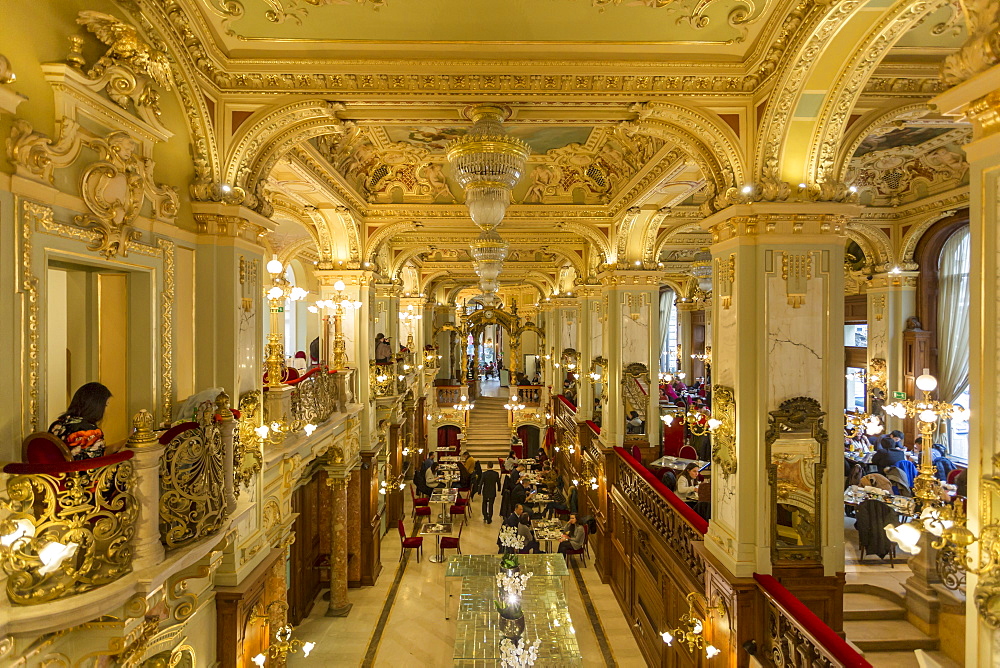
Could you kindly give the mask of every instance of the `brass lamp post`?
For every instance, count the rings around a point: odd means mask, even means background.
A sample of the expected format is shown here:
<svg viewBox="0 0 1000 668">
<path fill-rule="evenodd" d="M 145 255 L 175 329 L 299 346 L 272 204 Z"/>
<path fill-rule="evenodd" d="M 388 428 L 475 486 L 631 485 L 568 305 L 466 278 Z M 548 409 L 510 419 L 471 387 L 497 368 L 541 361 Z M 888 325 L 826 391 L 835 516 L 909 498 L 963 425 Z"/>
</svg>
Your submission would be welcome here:
<svg viewBox="0 0 1000 668">
<path fill-rule="evenodd" d="M 336 369 L 344 369 L 347 365 L 346 346 L 343 331 L 343 319 L 344 315 L 360 309 L 363 303 L 357 300 L 350 300 L 345 292 L 345 285 L 343 281 L 339 280 L 334 283 L 334 291 L 332 298 L 316 302 L 316 307 L 328 310 L 332 316 L 334 327 L 334 342 L 331 366 Z"/>
<path fill-rule="evenodd" d="M 271 286 L 264 295 L 269 299 L 270 313 L 270 331 L 265 349 L 265 367 L 268 377 L 268 387 L 277 388 L 282 387 L 286 374 L 283 336 L 282 332 L 284 323 L 284 305 L 287 300 L 297 301 L 303 299 L 309 292 L 297 286 L 292 286 L 284 276 L 284 266 L 275 256 L 267 263 L 266 268 L 271 277 Z"/>
</svg>

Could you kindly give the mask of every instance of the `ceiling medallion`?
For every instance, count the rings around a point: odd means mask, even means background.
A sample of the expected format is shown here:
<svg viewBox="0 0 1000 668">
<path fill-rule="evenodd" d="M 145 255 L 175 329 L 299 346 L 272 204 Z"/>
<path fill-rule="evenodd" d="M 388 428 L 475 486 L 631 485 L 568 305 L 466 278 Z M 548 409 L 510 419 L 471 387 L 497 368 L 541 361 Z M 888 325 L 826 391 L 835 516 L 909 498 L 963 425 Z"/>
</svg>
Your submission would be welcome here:
<svg viewBox="0 0 1000 668">
<path fill-rule="evenodd" d="M 510 109 L 504 105 L 492 104 L 481 104 L 466 108 L 465 115 L 473 121 L 473 125 L 465 135 L 449 142 L 446 148 L 447 159 L 452 169 L 453 177 L 465 191 L 467 208 L 474 223 L 485 231 L 493 230 L 501 223 L 511 200 L 511 192 L 523 176 L 530 149 L 526 143 L 507 134 L 501 123 L 510 116 Z"/>
</svg>

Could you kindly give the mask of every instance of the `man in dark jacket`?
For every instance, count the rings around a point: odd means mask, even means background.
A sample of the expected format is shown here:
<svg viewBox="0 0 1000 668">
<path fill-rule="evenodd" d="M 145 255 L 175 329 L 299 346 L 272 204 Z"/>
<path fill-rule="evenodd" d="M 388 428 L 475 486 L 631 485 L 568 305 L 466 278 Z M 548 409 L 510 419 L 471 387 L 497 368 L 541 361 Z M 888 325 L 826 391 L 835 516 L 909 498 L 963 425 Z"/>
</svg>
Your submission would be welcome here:
<svg viewBox="0 0 1000 668">
<path fill-rule="evenodd" d="M 523 506 L 519 504 L 514 506 L 511 513 L 505 517 L 502 524 L 501 531 L 503 527 L 512 527 L 516 529 L 518 528 L 520 521 L 520 515 L 523 514 Z M 500 540 L 499 535 L 498 534 L 497 544 L 499 549 L 498 553 L 504 553 L 504 547 Z"/>
<path fill-rule="evenodd" d="M 893 466 L 897 463 L 905 459 L 905 450 L 899 447 L 892 446 L 885 449 L 877 450 L 872 457 L 871 461 L 872 465 L 876 466 L 879 473 L 883 473 L 887 467 Z"/>
<path fill-rule="evenodd" d="M 510 493 L 510 503 L 512 506 L 523 505 L 528 497 L 527 483 L 528 484 L 526 479 L 519 479 L 514 485 Z"/>
<path fill-rule="evenodd" d="M 480 491 L 482 495 L 483 502 L 482 509 L 484 521 L 488 524 L 492 523 L 494 512 L 494 502 L 500 486 L 500 481 L 499 474 L 494 468 L 494 463 L 489 461 L 487 470 L 483 471 L 480 483 Z"/>
</svg>

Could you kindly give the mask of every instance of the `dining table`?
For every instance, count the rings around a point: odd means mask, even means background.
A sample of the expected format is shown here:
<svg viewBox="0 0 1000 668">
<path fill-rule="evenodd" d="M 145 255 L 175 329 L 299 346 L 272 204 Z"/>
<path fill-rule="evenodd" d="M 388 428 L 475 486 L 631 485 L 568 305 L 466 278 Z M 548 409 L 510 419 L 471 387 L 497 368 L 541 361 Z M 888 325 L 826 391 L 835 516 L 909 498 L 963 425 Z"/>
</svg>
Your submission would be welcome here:
<svg viewBox="0 0 1000 668">
<path fill-rule="evenodd" d="M 439 522 L 446 522 L 450 521 L 450 514 L 446 514 L 445 510 L 445 506 L 450 506 L 455 504 L 458 495 L 457 490 L 450 488 L 446 488 L 433 491 L 429 499 L 429 504 L 437 504 L 439 507 L 439 513 L 437 518 Z"/>
<path fill-rule="evenodd" d="M 441 548 L 441 540 L 442 536 L 451 536 L 453 532 L 453 523 L 449 522 L 439 522 L 437 523 L 428 523 L 423 525 L 418 533 L 420 536 L 429 536 L 431 535 L 436 537 L 437 547 L 435 553 L 429 557 L 429 561 L 436 563 L 441 563 L 447 561 Z"/>
</svg>

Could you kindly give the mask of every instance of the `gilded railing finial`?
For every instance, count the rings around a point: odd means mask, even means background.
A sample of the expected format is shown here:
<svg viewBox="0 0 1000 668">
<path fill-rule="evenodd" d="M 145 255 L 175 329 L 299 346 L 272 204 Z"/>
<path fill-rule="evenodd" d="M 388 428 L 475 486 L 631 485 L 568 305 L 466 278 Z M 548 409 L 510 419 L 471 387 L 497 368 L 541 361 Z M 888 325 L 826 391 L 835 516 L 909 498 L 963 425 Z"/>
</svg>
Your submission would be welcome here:
<svg viewBox="0 0 1000 668">
<path fill-rule="evenodd" d="M 132 419 L 134 430 L 128 439 L 128 445 L 130 449 L 134 449 L 148 446 L 157 443 L 157 438 L 152 430 L 153 424 L 153 417 L 151 413 L 145 409 L 141 409 Z"/>
<path fill-rule="evenodd" d="M 217 409 L 217 415 L 221 421 L 229 421 L 234 418 L 234 414 L 232 413 L 230 399 L 229 395 L 224 391 L 218 395 L 215 401 Z"/>
</svg>

